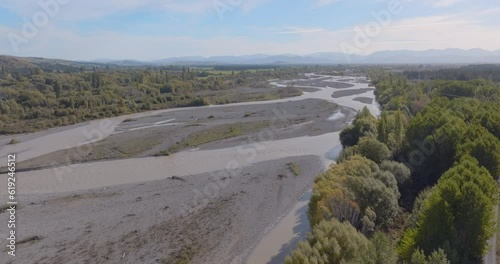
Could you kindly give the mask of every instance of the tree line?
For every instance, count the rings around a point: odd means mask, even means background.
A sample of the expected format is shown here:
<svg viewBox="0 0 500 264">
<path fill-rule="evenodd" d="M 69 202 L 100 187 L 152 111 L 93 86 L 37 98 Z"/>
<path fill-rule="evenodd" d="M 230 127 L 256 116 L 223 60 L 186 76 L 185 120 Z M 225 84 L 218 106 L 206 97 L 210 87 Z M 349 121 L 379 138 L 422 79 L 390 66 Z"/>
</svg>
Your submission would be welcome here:
<svg viewBox="0 0 500 264">
<path fill-rule="evenodd" d="M 394 74 L 371 68 L 368 73 L 376 88 L 377 99 L 382 106 L 382 114 L 377 120 L 366 108 L 359 112 L 352 123 L 339 134 L 343 149 L 336 165 L 316 178 L 308 213 L 312 230 L 308 236 L 286 260 L 287 264 L 310 263 L 480 263 L 488 248 L 487 240 L 495 233 L 494 211 L 498 198 L 497 180 L 500 173 L 500 87 L 490 80 L 476 79 L 463 81 L 445 80 L 409 81 L 404 74 Z"/>
<path fill-rule="evenodd" d="M 223 104 L 231 102 L 222 94 L 235 88 L 242 87 L 270 88 L 267 79 L 285 79 L 298 77 L 302 72 L 295 68 L 289 68 L 254 72 L 242 71 L 231 74 L 204 74 L 202 69 L 176 66 L 165 67 L 123 68 L 99 68 L 95 67 L 88 69 L 83 67 L 61 66 L 69 71 L 53 70 L 53 66 L 30 68 L 23 68 L 19 70 L 3 65 L 0 74 L 0 134 L 10 134 L 32 132 L 53 127 L 73 124 L 89 120 L 144 111 L 178 107 L 198 106 L 210 104 Z"/>
</svg>

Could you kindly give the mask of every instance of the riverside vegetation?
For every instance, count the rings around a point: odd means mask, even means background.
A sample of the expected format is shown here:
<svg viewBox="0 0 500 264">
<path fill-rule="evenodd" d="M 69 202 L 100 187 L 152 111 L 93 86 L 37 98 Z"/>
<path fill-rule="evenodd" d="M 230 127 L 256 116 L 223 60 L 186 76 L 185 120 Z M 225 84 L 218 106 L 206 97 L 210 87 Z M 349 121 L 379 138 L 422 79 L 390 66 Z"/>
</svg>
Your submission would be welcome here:
<svg viewBox="0 0 500 264">
<path fill-rule="evenodd" d="M 344 149 L 336 165 L 317 177 L 309 207 L 309 217 L 312 230 L 306 241 L 301 242 L 292 254 L 286 258 L 285 264 L 334 263 L 408 263 L 412 264 L 479 263 L 489 248 L 487 241 L 495 232 L 494 208 L 498 201 L 498 187 L 497 182 L 500 170 L 500 86 L 492 80 L 481 79 L 484 72 L 472 70 L 465 73 L 461 70 L 418 73 L 422 76 L 449 76 L 448 80 L 409 81 L 404 74 L 392 74 L 379 70 L 370 69 L 368 73 L 377 89 L 376 94 L 383 111 L 379 119 L 373 117 L 367 109 L 360 111 L 352 124 L 341 133 L 340 138 Z M 467 76 L 467 80 L 460 81 L 460 76 Z"/>
<path fill-rule="evenodd" d="M 210 68 L 178 66 L 138 67 L 131 68 L 106 65 L 64 65 L 54 62 L 37 65 L 26 62 L 20 59 L 0 56 L 0 134 L 12 134 L 32 132 L 54 127 L 74 124 L 90 120 L 139 112 L 177 107 L 199 106 L 211 104 L 224 104 L 244 101 L 267 100 L 300 95 L 301 92 L 291 87 L 273 89 L 267 81 L 271 79 L 291 79 L 299 77 L 301 73 L 309 71 L 308 68 L 271 66 L 253 71 L 250 67 L 226 67 L 221 70 Z"/>
</svg>

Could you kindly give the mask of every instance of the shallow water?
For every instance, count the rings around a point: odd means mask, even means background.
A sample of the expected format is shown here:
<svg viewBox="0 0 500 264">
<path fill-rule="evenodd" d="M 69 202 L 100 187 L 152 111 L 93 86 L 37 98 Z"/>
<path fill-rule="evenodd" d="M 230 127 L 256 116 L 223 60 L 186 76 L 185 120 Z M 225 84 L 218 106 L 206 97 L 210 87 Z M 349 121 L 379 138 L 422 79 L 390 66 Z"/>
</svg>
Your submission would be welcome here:
<svg viewBox="0 0 500 264">
<path fill-rule="evenodd" d="M 328 118 L 328 120 L 333 121 L 335 121 L 341 119 L 345 117 L 346 116 L 339 111 L 338 111 L 336 112 Z"/>
<path fill-rule="evenodd" d="M 41 132 L 30 135 L 17 136 L 21 143 L 14 145 L 3 145 L 0 150 L 0 158 L 3 158 L 12 153 L 17 153 L 17 161 L 20 162 L 63 149 L 67 149 L 76 147 L 80 145 L 101 140 L 111 135 L 116 132 L 121 132 L 116 129 L 124 120 L 150 116 L 168 112 L 185 110 L 190 108 L 177 108 L 146 112 L 111 118 L 91 121 L 80 125 L 57 129 L 52 133 Z M 313 92 L 305 93 L 301 96 L 267 101 L 248 102 L 229 104 L 234 106 L 270 104 L 281 102 L 297 101 L 311 98 L 314 99 L 321 99 L 358 110 L 366 106 L 377 117 L 380 113 L 379 108 L 376 102 L 370 105 L 351 100 L 360 96 L 374 98 L 373 91 L 358 95 L 348 96 L 340 98 L 332 98 L 331 96 L 334 91 L 338 91 L 339 89 L 308 86 L 304 86 L 308 88 L 316 88 L 320 90 Z M 328 77 L 327 81 L 335 81 L 344 77 L 336 77 L 316 75 L 318 80 Z M 364 84 L 356 83 L 350 90 L 367 88 L 369 84 Z M 209 108 L 218 107 L 224 107 L 229 105 L 216 105 L 212 106 L 204 106 Z M 282 83 L 275 82 L 276 85 L 286 85 Z M 150 126 L 145 129 L 155 127 L 155 123 Z M 37 134 L 42 134 L 42 136 L 37 137 Z M 307 76 L 315 76 L 311 74 Z"/>
<path fill-rule="evenodd" d="M 259 162 L 279 159 L 292 156 L 313 155 L 321 157 L 325 168 L 334 162 L 342 149 L 339 139 L 339 131 L 312 137 L 308 136 L 279 140 L 272 140 L 272 134 L 265 137 L 267 141 L 247 144 L 237 147 L 209 150 L 193 150 L 181 152 L 169 157 L 153 157 L 138 159 L 105 161 L 86 164 L 77 164 L 60 168 L 18 173 L 18 194 L 67 192 L 116 185 L 163 179 L 173 176 L 191 175 L 221 170 L 226 168 L 243 167 Z M 18 162 L 62 149 L 71 148 L 90 140 L 99 140 L 116 132 L 116 128 L 124 119 L 143 117 L 171 111 L 178 111 L 183 109 L 168 109 L 107 119 L 111 128 L 101 132 L 102 120 L 93 121 L 75 128 L 58 130 L 54 133 L 31 139 L 18 145 L 6 146 L 0 150 L 0 157 L 12 153 L 19 153 Z M 282 220 L 274 226 L 256 246 L 249 259 L 249 263 L 282 263 L 285 256 L 289 254 L 299 240 L 304 238 L 309 229 L 306 215 L 308 198 L 306 194 Z M 376 116 L 380 115 L 379 105 L 375 101 L 370 105 L 352 100 L 359 96 L 375 98 L 373 90 L 362 94 L 332 99 L 332 93 L 340 89 L 306 86 L 310 88 L 317 88 L 319 91 L 306 93 L 297 97 L 268 101 L 239 103 L 231 105 L 257 105 L 302 100 L 311 98 L 324 100 L 360 111 L 365 106 Z M 315 75 L 328 81 L 336 81 L 347 77 L 330 77 Z M 348 90 L 368 88 L 368 84 L 354 83 L 354 87 Z M 6 189 L 0 189 L 0 195 L 6 195 Z M 6 175 L 0 175 L 0 180 L 5 180 Z M 277 85 L 286 85 L 277 81 Z M 339 118 L 337 113 L 332 118 Z M 222 106 L 208 106 L 209 107 L 226 107 Z"/>
<path fill-rule="evenodd" d="M 309 192 L 302 197 L 287 215 L 276 224 L 257 245 L 249 257 L 247 263 L 250 264 L 279 264 L 283 263 L 285 258 L 295 249 L 298 242 L 306 238 L 307 233 L 311 231 L 307 215 L 308 206 L 308 202 L 312 192 Z M 318 149 L 319 154 L 323 154 L 326 167 L 338 158 L 342 149 L 339 138 L 339 133 L 328 134 L 331 140 L 316 138 L 323 141 L 323 145 L 335 146 L 329 149 L 321 148 Z M 380 108 L 376 100 L 373 100 L 373 104 L 369 105 L 363 104 L 357 104 L 360 103 L 352 100 L 359 95 L 355 95 L 346 97 L 329 99 L 324 97 L 325 100 L 332 101 L 338 104 L 360 110 L 366 105 L 371 113 L 376 116 L 380 116 Z M 363 94 L 363 96 L 375 99 L 373 90 Z M 356 83 L 355 88 L 350 89 L 368 88 L 368 84 L 362 84 Z M 337 112 L 329 118 L 335 120 L 339 118 L 341 113 Z M 327 92 L 323 89 L 322 92 Z"/>
</svg>

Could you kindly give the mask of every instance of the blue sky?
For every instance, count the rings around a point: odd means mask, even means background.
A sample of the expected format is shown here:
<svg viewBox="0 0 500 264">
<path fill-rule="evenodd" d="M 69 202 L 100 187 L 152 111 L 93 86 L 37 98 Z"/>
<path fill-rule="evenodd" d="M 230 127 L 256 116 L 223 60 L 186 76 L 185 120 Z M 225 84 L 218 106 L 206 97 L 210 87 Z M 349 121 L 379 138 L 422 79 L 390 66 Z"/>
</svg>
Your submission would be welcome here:
<svg viewBox="0 0 500 264">
<path fill-rule="evenodd" d="M 89 0 L 85 1 L 69 0 L 1 0 L 0 5 L 0 54 L 49 57 L 85 60 L 104 58 L 119 59 L 139 59 L 144 60 L 180 56 L 199 56 L 265 54 L 307 54 L 319 52 L 345 52 L 367 54 L 377 51 L 406 49 L 415 50 L 457 48 L 467 49 L 480 48 L 491 50 L 500 49 L 500 3 L 496 0 L 299 0 L 292 1 L 278 0 Z M 379 21 L 372 14 L 390 14 L 390 19 Z M 397 3 L 402 8 L 396 11 L 389 7 Z"/>
</svg>

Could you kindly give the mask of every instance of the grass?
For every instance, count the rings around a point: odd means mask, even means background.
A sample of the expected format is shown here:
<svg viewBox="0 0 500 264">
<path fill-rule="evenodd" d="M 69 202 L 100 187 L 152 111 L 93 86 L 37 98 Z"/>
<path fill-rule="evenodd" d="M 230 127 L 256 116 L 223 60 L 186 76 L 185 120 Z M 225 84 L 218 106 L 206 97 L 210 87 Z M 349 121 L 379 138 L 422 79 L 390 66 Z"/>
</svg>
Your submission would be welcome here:
<svg viewBox="0 0 500 264">
<path fill-rule="evenodd" d="M 288 163 L 287 166 L 290 171 L 296 176 L 300 176 L 302 173 L 300 165 L 299 165 L 296 163 Z"/>
<path fill-rule="evenodd" d="M 154 156 L 167 156 L 185 149 L 197 147 L 204 144 L 217 141 L 237 137 L 249 133 L 256 132 L 270 125 L 269 121 L 256 121 L 258 122 L 239 123 L 219 126 L 211 128 L 206 130 L 200 131 L 193 133 L 188 136 L 183 140 L 172 146 L 167 150 L 162 151 Z"/>
<path fill-rule="evenodd" d="M 19 144 L 20 142 L 17 138 L 13 138 L 9 143 L 11 145 Z"/>
</svg>

